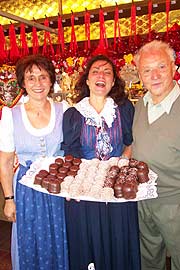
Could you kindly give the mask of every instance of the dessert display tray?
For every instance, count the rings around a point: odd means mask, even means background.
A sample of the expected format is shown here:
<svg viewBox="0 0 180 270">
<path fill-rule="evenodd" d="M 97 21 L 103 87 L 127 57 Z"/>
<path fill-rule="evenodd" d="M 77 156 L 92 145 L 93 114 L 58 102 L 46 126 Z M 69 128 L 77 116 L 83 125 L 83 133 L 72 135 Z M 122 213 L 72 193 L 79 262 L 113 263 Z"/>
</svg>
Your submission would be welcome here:
<svg viewBox="0 0 180 270">
<path fill-rule="evenodd" d="M 50 164 L 54 163 L 57 157 L 51 157 L 42 159 L 36 161 L 31 164 L 30 168 L 22 178 L 20 181 L 20 183 L 37 191 L 49 194 L 53 196 L 58 196 L 80 200 L 92 201 L 105 202 L 111 202 L 118 203 L 130 201 L 138 201 L 142 200 L 151 199 L 158 197 L 157 190 L 157 185 L 156 181 L 158 176 L 149 168 L 149 181 L 145 183 L 140 183 L 138 186 L 138 190 L 136 194 L 136 198 L 132 199 L 116 198 L 112 195 L 112 189 L 103 186 L 99 184 L 105 175 L 108 169 L 112 166 L 118 164 L 118 158 L 112 158 L 107 161 L 100 161 L 96 159 L 88 160 L 83 159 L 79 168 L 77 176 L 66 176 L 64 180 L 61 184 L 61 189 L 60 193 L 54 194 L 55 193 L 50 193 L 44 188 L 39 185 L 34 184 L 34 180 L 37 173 L 41 170 L 48 170 Z M 82 191 L 84 187 L 84 191 Z"/>
</svg>

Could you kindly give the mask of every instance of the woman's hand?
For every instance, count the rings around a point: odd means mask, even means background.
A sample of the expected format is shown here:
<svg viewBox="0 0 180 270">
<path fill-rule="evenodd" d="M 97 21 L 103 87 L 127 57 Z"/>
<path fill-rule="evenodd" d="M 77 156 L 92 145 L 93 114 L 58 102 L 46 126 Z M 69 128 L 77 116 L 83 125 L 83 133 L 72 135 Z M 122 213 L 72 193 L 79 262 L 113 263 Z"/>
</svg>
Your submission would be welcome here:
<svg viewBox="0 0 180 270">
<path fill-rule="evenodd" d="M 6 202 L 5 200 L 4 213 L 7 218 L 9 220 L 7 221 L 16 222 L 16 206 L 14 200 L 7 200 Z"/>
</svg>

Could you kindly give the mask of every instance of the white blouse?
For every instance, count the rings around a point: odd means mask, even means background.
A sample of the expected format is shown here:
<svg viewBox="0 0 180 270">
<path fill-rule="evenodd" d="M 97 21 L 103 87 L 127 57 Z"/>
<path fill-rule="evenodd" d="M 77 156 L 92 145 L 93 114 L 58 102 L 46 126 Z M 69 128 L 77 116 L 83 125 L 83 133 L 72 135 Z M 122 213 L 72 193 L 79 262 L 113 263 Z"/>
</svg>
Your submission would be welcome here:
<svg viewBox="0 0 180 270">
<path fill-rule="evenodd" d="M 7 152 L 14 152 L 15 150 L 14 140 L 13 135 L 13 123 L 12 112 L 10 108 L 5 106 L 2 110 L 2 117 L 0 121 L 0 151 Z M 46 127 L 39 129 L 33 127 L 28 119 L 24 105 L 24 103 L 21 104 L 20 107 L 22 115 L 22 119 L 26 129 L 29 133 L 35 136 L 43 136 L 50 133 L 53 129 L 55 124 L 55 107 L 53 102 L 52 99 L 49 99 L 51 107 L 51 114 L 49 123 Z M 63 101 L 62 103 L 63 105 L 63 112 L 69 107 L 67 102 Z"/>
</svg>

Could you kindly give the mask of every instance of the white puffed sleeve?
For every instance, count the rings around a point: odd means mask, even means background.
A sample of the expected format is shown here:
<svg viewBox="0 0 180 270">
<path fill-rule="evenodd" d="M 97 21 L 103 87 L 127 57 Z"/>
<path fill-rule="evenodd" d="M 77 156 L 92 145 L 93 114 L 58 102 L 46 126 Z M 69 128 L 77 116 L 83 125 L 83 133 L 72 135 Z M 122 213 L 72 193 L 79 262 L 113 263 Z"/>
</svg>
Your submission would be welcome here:
<svg viewBox="0 0 180 270">
<path fill-rule="evenodd" d="M 63 105 L 63 114 L 70 106 L 66 100 L 62 100 L 61 102 Z"/>
<path fill-rule="evenodd" d="M 11 152 L 15 151 L 14 141 L 13 134 L 13 124 L 12 113 L 11 109 L 5 106 L 2 110 L 2 116 L 0 122 L 0 151 L 7 152 Z"/>
</svg>

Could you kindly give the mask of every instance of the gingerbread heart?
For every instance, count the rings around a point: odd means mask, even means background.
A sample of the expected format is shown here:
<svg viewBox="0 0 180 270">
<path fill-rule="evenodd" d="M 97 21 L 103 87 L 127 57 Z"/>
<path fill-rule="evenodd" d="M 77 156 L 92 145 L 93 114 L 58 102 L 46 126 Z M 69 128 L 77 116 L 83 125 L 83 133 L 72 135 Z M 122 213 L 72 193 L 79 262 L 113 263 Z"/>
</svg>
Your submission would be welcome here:
<svg viewBox="0 0 180 270">
<path fill-rule="evenodd" d="M 4 66 L 0 67 L 0 105 L 5 106 L 12 107 L 18 102 L 21 97 L 23 93 L 23 91 L 18 85 L 15 74 L 15 67 L 11 66 L 3 65 Z"/>
</svg>

